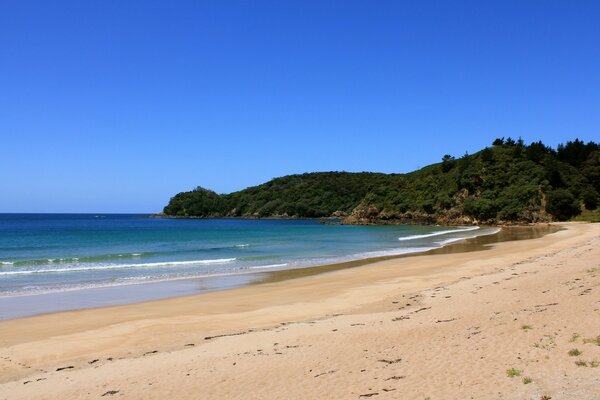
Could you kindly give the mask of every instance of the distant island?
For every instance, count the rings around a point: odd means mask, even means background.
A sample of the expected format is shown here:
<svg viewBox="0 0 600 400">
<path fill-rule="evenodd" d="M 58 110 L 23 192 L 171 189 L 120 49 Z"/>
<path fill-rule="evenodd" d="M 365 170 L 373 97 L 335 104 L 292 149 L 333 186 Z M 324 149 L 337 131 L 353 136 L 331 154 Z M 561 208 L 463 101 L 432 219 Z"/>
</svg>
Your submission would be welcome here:
<svg viewBox="0 0 600 400">
<path fill-rule="evenodd" d="M 328 172 L 309 173 L 280 177 L 260 185 L 228 194 L 219 194 L 201 187 L 174 195 L 161 214 L 168 217 L 233 218 L 338 218 L 342 223 L 355 224 L 500 224 L 545 222 L 569 220 L 583 213 L 597 219 L 600 196 L 600 145 L 594 142 L 585 143 L 577 139 L 560 145 L 555 150 L 539 141 L 527 145 L 521 140 L 499 138 L 492 145 L 472 155 L 466 154 L 459 158 L 444 154 L 442 161 L 407 174 Z"/>
</svg>

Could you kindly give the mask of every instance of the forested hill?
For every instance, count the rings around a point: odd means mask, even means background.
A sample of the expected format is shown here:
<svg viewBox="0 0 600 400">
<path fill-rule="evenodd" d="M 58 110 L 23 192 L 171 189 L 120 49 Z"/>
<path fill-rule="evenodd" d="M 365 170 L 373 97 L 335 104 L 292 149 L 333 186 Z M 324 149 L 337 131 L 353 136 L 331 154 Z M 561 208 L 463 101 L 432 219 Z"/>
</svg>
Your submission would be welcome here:
<svg viewBox="0 0 600 400">
<path fill-rule="evenodd" d="M 347 223 L 476 223 L 537 222 L 568 219 L 577 215 L 585 208 L 592 210 L 598 208 L 600 188 L 600 146 L 595 142 L 570 141 L 554 150 L 540 142 L 527 144 L 510 139 L 496 139 L 492 145 L 474 154 L 455 158 L 446 154 L 441 162 L 407 174 L 329 172 L 311 173 L 281 177 L 260 185 L 229 194 L 221 194 L 199 187 L 193 191 L 178 193 L 163 210 L 166 216 L 197 217 L 340 217 Z"/>
</svg>

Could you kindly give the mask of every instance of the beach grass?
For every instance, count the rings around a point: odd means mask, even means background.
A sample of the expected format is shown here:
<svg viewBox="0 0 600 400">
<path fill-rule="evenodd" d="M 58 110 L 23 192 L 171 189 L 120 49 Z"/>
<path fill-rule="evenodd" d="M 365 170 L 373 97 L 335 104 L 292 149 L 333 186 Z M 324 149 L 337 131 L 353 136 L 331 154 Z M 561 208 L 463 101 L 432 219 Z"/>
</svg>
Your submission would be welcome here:
<svg viewBox="0 0 600 400">
<path fill-rule="evenodd" d="M 576 333 L 575 332 L 569 340 L 569 342 L 571 342 L 572 343 L 577 341 L 580 336 L 580 335 Z"/>
<path fill-rule="evenodd" d="M 594 344 L 598 346 L 600 346 L 600 335 L 599 335 L 594 338 L 589 338 L 583 339 L 583 343 L 586 344 Z"/>
<path fill-rule="evenodd" d="M 572 219 L 574 221 L 587 222 L 591 222 L 596 223 L 600 222 L 600 208 L 593 210 L 582 209 L 582 213 Z"/>
<path fill-rule="evenodd" d="M 582 354 L 582 352 L 576 348 L 572 349 L 568 352 L 569 356 L 578 356 Z"/>
</svg>

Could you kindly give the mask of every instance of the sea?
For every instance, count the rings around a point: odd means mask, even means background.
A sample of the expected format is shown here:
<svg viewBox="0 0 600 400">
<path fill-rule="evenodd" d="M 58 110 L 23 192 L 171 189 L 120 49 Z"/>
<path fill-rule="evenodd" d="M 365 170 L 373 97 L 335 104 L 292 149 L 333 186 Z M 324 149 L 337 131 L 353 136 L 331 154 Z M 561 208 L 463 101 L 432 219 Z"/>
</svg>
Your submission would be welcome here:
<svg viewBox="0 0 600 400">
<path fill-rule="evenodd" d="M 0 214 L 0 320 L 49 312 L 127 303 L 220 290 L 247 285 L 272 271 L 310 267 L 371 258 L 423 252 L 465 239 L 497 232 L 498 228 L 483 228 L 471 226 L 364 226 L 325 224 L 317 220 L 245 219 L 170 219 L 138 214 Z"/>
</svg>

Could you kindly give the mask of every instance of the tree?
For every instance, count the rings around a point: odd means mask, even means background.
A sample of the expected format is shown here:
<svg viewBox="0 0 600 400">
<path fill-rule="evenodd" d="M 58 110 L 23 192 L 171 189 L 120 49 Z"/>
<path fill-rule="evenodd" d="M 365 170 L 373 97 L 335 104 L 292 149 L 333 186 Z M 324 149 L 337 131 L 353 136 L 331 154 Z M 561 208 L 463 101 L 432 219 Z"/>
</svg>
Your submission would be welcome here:
<svg viewBox="0 0 600 400">
<path fill-rule="evenodd" d="M 594 190 L 590 189 L 583 193 L 582 198 L 584 204 L 587 210 L 594 210 L 598 207 L 600 200 L 598 193 Z"/>
<path fill-rule="evenodd" d="M 455 164 L 455 158 L 452 156 L 447 154 L 442 157 L 442 162 L 441 169 L 443 173 L 447 172 L 453 168 Z"/>
<path fill-rule="evenodd" d="M 557 159 L 577 167 L 581 166 L 587 159 L 590 154 L 595 151 L 600 150 L 600 146 L 594 142 L 590 142 L 585 145 L 583 141 L 576 139 L 573 141 L 569 141 L 565 144 L 559 144 L 557 151 Z"/>
<path fill-rule="evenodd" d="M 526 149 L 525 152 L 525 156 L 530 160 L 538 163 L 544 159 L 547 155 L 551 153 L 552 150 L 546 146 L 540 141 L 531 143 Z"/>
<path fill-rule="evenodd" d="M 556 189 L 549 193 L 546 207 L 546 211 L 560 221 L 565 221 L 581 213 L 581 210 L 579 204 L 571 192 L 565 189 Z"/>
<path fill-rule="evenodd" d="M 598 192 L 600 192 L 600 151 L 597 150 L 590 153 L 586 161 L 583 166 L 582 173 L 594 188 Z"/>
</svg>

